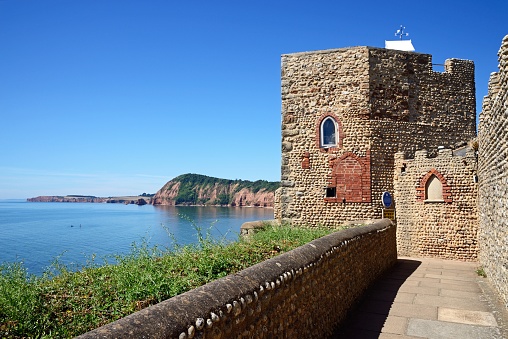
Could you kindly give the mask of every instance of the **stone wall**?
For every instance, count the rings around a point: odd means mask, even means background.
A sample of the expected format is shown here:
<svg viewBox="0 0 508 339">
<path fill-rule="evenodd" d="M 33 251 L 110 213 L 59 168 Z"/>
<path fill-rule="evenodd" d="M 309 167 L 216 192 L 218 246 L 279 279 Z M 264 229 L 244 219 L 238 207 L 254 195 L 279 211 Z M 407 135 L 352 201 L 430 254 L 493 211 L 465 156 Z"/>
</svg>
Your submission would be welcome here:
<svg viewBox="0 0 508 339">
<path fill-rule="evenodd" d="M 368 286 L 396 262 L 396 227 L 386 218 L 373 224 L 340 231 L 316 240 L 296 249 L 241 271 L 165 301 L 83 335 L 78 338 L 235 338 L 326 338 L 346 316 L 347 312 Z"/>
<path fill-rule="evenodd" d="M 435 158 L 428 158 L 427 151 L 417 151 L 414 159 L 406 159 L 403 153 L 396 153 L 395 158 L 394 183 L 394 191 L 397 225 L 397 243 L 399 255 L 422 257 L 435 257 L 468 261 L 478 261 L 478 256 L 477 183 L 477 163 L 475 150 L 470 147 L 464 147 L 453 152 L 449 149 L 441 149 Z M 437 197 L 433 196 L 431 181 L 433 176 L 437 183 Z"/>
<path fill-rule="evenodd" d="M 490 80 L 488 94 L 484 99 L 482 112 L 480 116 L 479 135 L 479 223 L 480 261 L 489 277 L 497 288 L 508 305 L 508 161 L 508 36 L 504 37 L 499 54 L 499 72 L 492 74 Z"/>
<path fill-rule="evenodd" d="M 282 55 L 282 153 L 281 186 L 275 197 L 275 217 L 280 221 L 291 220 L 292 224 L 307 226 L 324 225 L 332 227 L 340 224 L 347 220 L 380 217 L 382 209 L 380 197 L 384 191 L 393 191 L 393 178 L 394 154 L 400 150 L 411 157 L 418 148 L 436 149 L 440 146 L 452 147 L 457 143 L 474 138 L 476 133 L 474 65 L 471 61 L 451 59 L 446 61 L 445 72 L 433 72 L 431 55 L 366 47 L 355 47 L 332 50 Z M 336 146 L 324 148 L 320 144 L 320 122 L 332 116 L 338 123 Z M 336 189 L 336 195 L 326 198 L 325 193 L 328 188 Z"/>
</svg>

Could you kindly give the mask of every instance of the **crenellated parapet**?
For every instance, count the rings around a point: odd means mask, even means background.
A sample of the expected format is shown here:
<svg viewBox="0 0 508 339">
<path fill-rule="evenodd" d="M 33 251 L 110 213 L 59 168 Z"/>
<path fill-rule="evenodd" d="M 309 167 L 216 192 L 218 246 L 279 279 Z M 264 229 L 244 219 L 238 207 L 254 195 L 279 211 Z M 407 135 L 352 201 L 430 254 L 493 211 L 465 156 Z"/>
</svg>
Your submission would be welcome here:
<svg viewBox="0 0 508 339">
<path fill-rule="evenodd" d="M 400 255 L 417 256 L 426 256 L 467 261 L 476 261 L 478 257 L 478 241 L 477 200 L 478 184 L 476 152 L 473 142 L 456 150 L 441 148 L 435 153 L 424 150 L 415 151 L 414 158 L 407 158 L 403 152 L 395 153 L 394 180 L 395 207 L 397 216 L 398 234 L 398 251 Z"/>
</svg>

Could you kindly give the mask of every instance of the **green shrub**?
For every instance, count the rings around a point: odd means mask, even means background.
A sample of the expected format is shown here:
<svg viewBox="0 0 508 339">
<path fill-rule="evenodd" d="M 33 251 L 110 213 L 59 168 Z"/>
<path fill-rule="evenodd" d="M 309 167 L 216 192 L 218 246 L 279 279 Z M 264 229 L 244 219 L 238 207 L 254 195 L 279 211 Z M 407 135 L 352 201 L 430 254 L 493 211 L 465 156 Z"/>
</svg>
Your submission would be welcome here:
<svg viewBox="0 0 508 339">
<path fill-rule="evenodd" d="M 40 277 L 29 275 L 21 263 L 7 264 L 0 265 L 0 337 L 5 338 L 38 337 L 73 337 L 118 319 L 139 310 L 217 279 L 236 272 L 279 254 L 290 250 L 331 232 L 326 229 L 301 229 L 301 228 L 266 226 L 248 239 L 241 239 L 232 243 L 214 239 L 210 236 L 212 224 L 209 229 L 204 230 L 190 221 L 197 232 L 198 243 L 182 246 L 175 243 L 172 249 L 147 246 L 147 242 L 143 242 L 139 245 L 133 244 L 128 254 L 114 256 L 115 266 L 106 262 L 101 266 L 96 263 L 94 255 L 86 266 L 75 272 L 55 261 L 51 269 Z"/>
</svg>

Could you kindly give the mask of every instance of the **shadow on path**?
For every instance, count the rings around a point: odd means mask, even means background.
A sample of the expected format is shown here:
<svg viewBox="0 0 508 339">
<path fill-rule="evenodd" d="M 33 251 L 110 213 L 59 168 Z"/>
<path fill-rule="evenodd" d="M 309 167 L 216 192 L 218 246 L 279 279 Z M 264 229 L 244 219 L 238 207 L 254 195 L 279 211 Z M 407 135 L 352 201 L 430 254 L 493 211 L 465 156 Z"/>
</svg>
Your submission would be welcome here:
<svg viewBox="0 0 508 339">
<path fill-rule="evenodd" d="M 411 298 L 413 296 L 402 293 L 398 295 L 399 289 L 409 276 L 411 276 L 420 265 L 421 261 L 414 259 L 398 259 L 395 265 L 369 288 L 356 306 L 351 311 L 341 326 L 336 329 L 330 339 L 343 338 L 360 338 L 365 339 L 378 338 L 384 326 L 406 326 L 403 324 L 397 324 L 397 320 L 389 324 L 387 322 L 389 313 L 393 303 L 397 299 Z"/>
</svg>

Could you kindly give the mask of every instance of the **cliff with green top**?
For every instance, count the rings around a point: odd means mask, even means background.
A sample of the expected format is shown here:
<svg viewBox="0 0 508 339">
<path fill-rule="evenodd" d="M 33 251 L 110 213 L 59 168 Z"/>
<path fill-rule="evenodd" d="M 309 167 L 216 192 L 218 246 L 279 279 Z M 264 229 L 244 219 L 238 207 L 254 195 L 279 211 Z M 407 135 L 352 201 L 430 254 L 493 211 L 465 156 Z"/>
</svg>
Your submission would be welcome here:
<svg viewBox="0 0 508 339">
<path fill-rule="evenodd" d="M 212 205 L 235 206 L 273 207 L 275 190 L 279 187 L 280 182 L 270 182 L 263 180 L 254 181 L 221 179 L 197 174 L 185 174 L 177 177 L 166 183 L 155 195 L 152 199 L 152 204 L 157 205 Z"/>
</svg>

